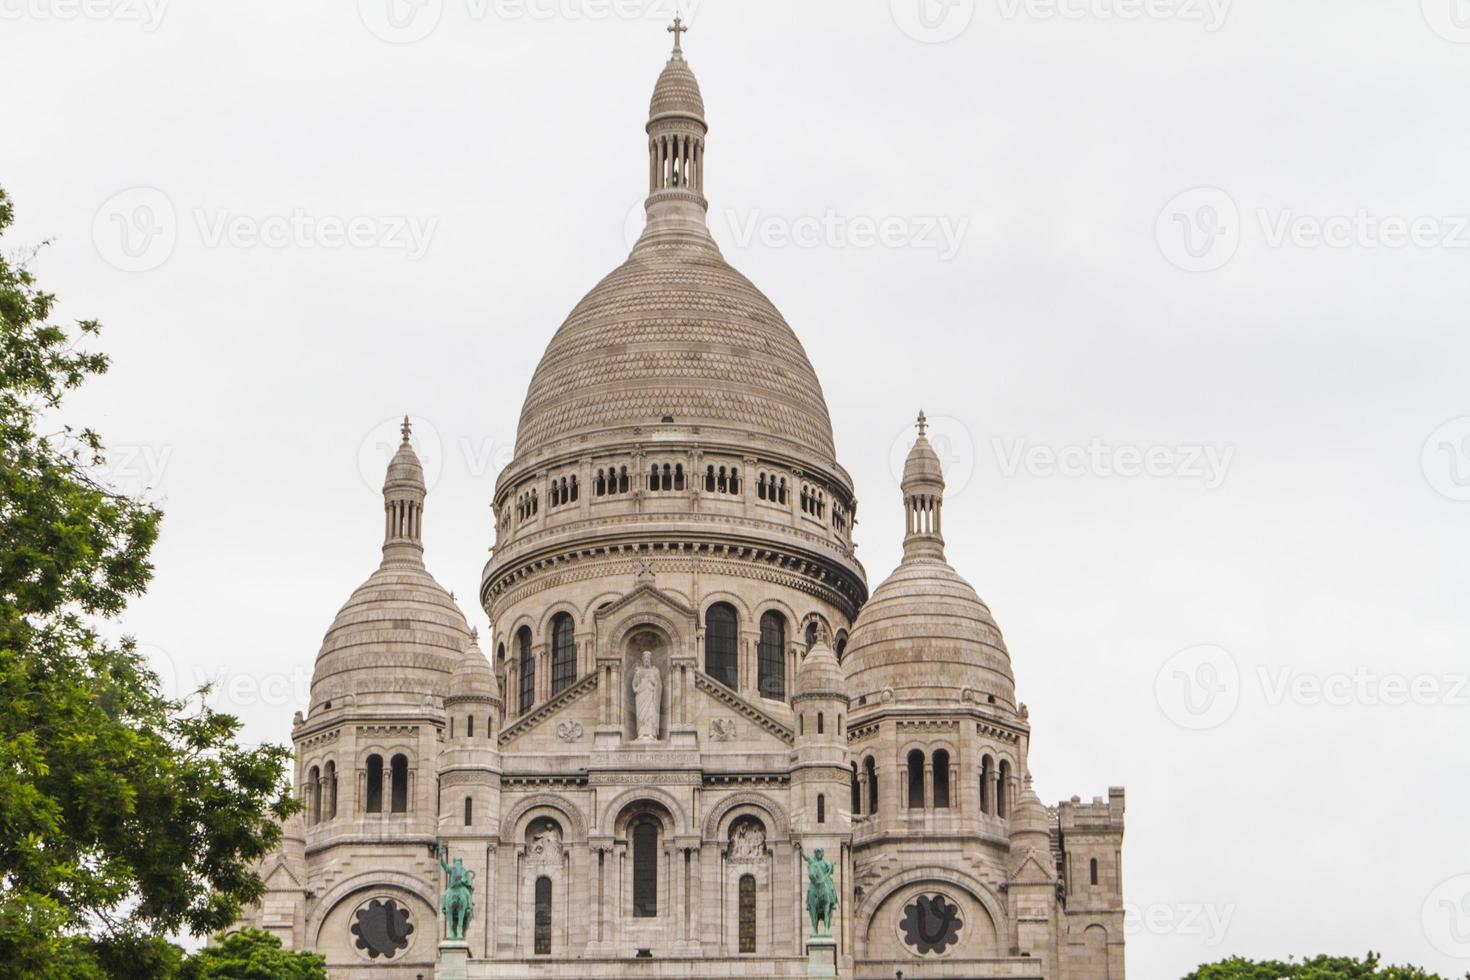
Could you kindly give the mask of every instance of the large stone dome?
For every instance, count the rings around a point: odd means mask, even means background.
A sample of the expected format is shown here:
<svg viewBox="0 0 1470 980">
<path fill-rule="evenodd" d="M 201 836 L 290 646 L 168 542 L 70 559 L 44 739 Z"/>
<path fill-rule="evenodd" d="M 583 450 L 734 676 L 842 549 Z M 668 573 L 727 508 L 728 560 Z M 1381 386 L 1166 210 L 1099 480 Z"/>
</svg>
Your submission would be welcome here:
<svg viewBox="0 0 1470 980">
<path fill-rule="evenodd" d="M 516 456 L 601 431 L 639 427 L 653 429 L 669 418 L 683 427 L 698 426 L 711 442 L 726 434 L 737 444 L 755 438 L 776 441 L 786 451 L 828 466 L 835 462 L 832 426 L 819 381 L 798 338 L 768 298 L 725 261 L 706 230 L 661 233 L 654 222 L 627 260 L 589 292 L 554 335 L 533 376 L 519 422 Z"/>
</svg>

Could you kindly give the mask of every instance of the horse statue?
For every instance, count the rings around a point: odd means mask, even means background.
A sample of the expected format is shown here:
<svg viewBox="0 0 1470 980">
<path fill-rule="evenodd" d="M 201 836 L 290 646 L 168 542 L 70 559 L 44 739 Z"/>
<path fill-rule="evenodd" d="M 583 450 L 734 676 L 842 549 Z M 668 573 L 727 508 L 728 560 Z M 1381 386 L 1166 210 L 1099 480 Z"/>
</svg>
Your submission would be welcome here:
<svg viewBox="0 0 1470 980">
<path fill-rule="evenodd" d="M 476 873 L 464 867 L 462 858 L 455 858 L 452 866 L 447 862 L 448 850 L 446 845 L 440 844 L 438 851 L 439 863 L 446 876 L 446 884 L 442 900 L 442 908 L 446 921 L 446 938 L 451 941 L 463 941 L 474 909 L 473 896 L 473 880 Z"/>
<path fill-rule="evenodd" d="M 813 936 L 830 936 L 832 917 L 839 903 L 832 875 L 834 869 L 832 863 L 824 860 L 824 850 L 818 847 L 810 858 L 803 849 L 798 843 L 798 852 L 807 867 L 809 883 L 806 898 L 806 906 L 811 922 Z M 825 923 L 825 929 L 818 928 L 820 923 Z"/>
</svg>

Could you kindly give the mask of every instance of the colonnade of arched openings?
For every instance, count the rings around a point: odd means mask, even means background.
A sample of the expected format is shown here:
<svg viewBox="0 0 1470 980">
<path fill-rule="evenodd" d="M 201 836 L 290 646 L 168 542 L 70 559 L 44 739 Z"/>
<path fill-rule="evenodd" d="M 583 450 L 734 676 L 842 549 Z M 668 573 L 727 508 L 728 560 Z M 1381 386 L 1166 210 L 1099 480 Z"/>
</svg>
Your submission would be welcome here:
<svg viewBox="0 0 1470 980">
<path fill-rule="evenodd" d="M 926 753 L 922 748 L 912 748 L 904 758 L 903 807 L 912 810 L 947 809 L 955 806 L 952 759 L 948 749 L 938 748 Z M 1011 806 L 1013 770 L 1010 761 L 1003 759 L 997 761 L 990 753 L 982 755 L 979 776 L 979 800 L 982 813 L 1004 819 L 1008 818 Z M 879 785 L 877 760 L 870 754 L 860 762 L 851 762 L 851 810 L 854 815 L 869 816 L 879 813 Z"/>
</svg>

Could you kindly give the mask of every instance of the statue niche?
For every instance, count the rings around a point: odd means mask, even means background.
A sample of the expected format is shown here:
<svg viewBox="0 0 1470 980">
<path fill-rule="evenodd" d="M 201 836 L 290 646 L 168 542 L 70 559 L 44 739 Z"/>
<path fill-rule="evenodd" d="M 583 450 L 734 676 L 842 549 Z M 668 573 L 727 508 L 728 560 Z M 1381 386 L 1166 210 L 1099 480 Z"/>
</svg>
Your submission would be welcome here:
<svg viewBox="0 0 1470 980">
<path fill-rule="evenodd" d="M 639 630 L 629 639 L 625 656 L 625 729 L 627 741 L 635 744 L 652 745 L 665 740 L 668 733 L 668 701 L 669 658 L 666 642 L 662 635 L 651 630 Z"/>
</svg>

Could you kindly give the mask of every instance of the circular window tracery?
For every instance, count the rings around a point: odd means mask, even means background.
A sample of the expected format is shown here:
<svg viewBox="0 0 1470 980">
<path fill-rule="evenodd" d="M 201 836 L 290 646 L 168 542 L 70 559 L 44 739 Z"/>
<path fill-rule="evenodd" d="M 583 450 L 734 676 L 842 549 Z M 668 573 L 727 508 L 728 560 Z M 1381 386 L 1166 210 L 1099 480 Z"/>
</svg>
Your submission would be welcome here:
<svg viewBox="0 0 1470 980">
<path fill-rule="evenodd" d="M 960 932 L 964 924 L 958 906 L 942 894 L 919 894 L 904 905 L 899 927 L 904 944 L 920 955 L 941 955 L 958 944 Z"/>
<path fill-rule="evenodd" d="M 374 898 L 364 903 L 354 912 L 350 931 L 355 938 L 355 946 L 358 951 L 373 960 L 380 958 L 391 959 L 409 947 L 414 926 L 410 921 L 409 910 L 392 898 Z"/>
</svg>

